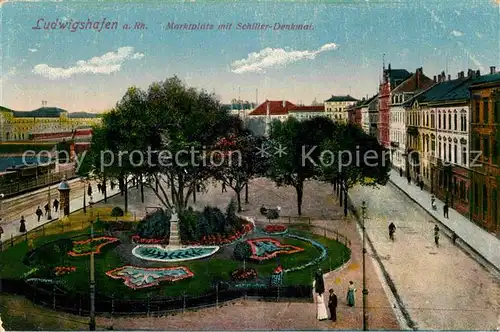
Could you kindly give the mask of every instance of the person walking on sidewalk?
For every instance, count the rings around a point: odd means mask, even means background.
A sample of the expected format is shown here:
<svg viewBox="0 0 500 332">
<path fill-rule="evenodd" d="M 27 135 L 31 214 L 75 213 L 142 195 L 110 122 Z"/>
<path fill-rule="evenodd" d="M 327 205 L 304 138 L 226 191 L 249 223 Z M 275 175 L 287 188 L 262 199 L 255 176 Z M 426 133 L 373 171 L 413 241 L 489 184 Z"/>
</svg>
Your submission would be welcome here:
<svg viewBox="0 0 500 332">
<path fill-rule="evenodd" d="M 97 185 L 98 191 L 100 193 L 102 193 L 102 186 L 99 182 Z"/>
<path fill-rule="evenodd" d="M 408 185 L 412 184 L 411 183 L 411 177 L 409 174 L 407 177 Z"/>
<path fill-rule="evenodd" d="M 4 232 L 3 228 L 2 228 L 0 224 L 0 245 L 1 247 L 2 236 Z M 2 219 L 3 218 L 0 218 L 0 222 Z"/>
<path fill-rule="evenodd" d="M 49 204 L 48 203 L 44 206 L 45 214 L 46 215 L 48 215 L 49 211 Z"/>
<path fill-rule="evenodd" d="M 26 222 L 23 215 L 22 217 L 21 215 L 20 226 L 19 232 L 21 233 L 25 233 L 26 231 L 26 224 L 25 224 Z"/>
<path fill-rule="evenodd" d="M 436 223 L 434 230 L 434 237 L 436 246 L 439 247 L 439 232 L 440 230 Z"/>
<path fill-rule="evenodd" d="M 448 215 L 449 210 L 449 206 L 447 202 L 446 202 L 444 206 L 443 205 L 443 210 L 444 216 L 445 218 L 449 218 Z"/>
<path fill-rule="evenodd" d="M 334 322 L 336 322 L 337 319 L 336 310 L 338 302 L 338 300 L 336 294 L 335 294 L 333 289 L 330 289 L 329 292 L 330 295 L 329 296 L 328 306 L 330 313 L 330 319 Z"/>
<path fill-rule="evenodd" d="M 222 186 L 222 193 L 227 192 L 226 187 L 226 185 L 223 181 Z"/>
<path fill-rule="evenodd" d="M 92 187 L 90 183 L 88 185 L 87 193 L 89 197 L 92 196 Z"/>
<path fill-rule="evenodd" d="M 394 241 L 394 235 L 396 228 L 395 224 L 392 221 L 389 226 L 389 235 L 391 240 Z"/>
<path fill-rule="evenodd" d="M 354 286 L 353 281 L 349 281 L 349 285 L 347 293 L 347 304 L 351 307 L 353 307 L 355 304 L 355 295 L 356 289 Z"/>
<path fill-rule="evenodd" d="M 424 181 L 422 180 L 420 180 L 420 188 L 423 192 L 424 185 Z"/>
<path fill-rule="evenodd" d="M 57 213 L 59 205 L 59 201 L 56 199 L 58 198 L 56 198 L 53 203 L 53 207 L 54 207 L 56 213 Z"/>
<path fill-rule="evenodd" d="M 37 215 L 38 221 L 39 223 L 41 218 L 41 217 L 43 214 L 42 209 L 41 211 L 40 206 L 38 206 L 36 211 L 35 214 Z"/>
<path fill-rule="evenodd" d="M 403 170 L 401 166 L 399 169 L 400 178 L 401 177 L 403 177 Z"/>
</svg>

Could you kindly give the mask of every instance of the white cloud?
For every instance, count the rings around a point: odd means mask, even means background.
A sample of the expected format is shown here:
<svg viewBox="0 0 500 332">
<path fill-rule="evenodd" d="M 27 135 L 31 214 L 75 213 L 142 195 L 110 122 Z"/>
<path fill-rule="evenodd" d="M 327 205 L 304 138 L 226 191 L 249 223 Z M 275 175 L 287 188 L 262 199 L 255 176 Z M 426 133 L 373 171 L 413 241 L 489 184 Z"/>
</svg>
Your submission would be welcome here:
<svg viewBox="0 0 500 332">
<path fill-rule="evenodd" d="M 455 13 L 456 14 L 459 16 L 462 14 L 457 10 L 454 11 Z"/>
<path fill-rule="evenodd" d="M 338 46 L 333 43 L 328 43 L 315 50 L 304 50 L 300 51 L 296 50 L 277 48 L 265 48 L 258 52 L 254 52 L 249 54 L 246 59 L 234 61 L 231 65 L 233 73 L 240 74 L 250 72 L 263 73 L 266 69 L 278 67 L 282 67 L 289 64 L 303 60 L 313 60 L 319 53 L 335 50 Z"/>
<path fill-rule="evenodd" d="M 463 32 L 455 30 L 451 31 L 451 34 L 456 37 L 460 37 L 463 36 Z"/>
<path fill-rule="evenodd" d="M 476 31 L 476 35 L 478 38 L 482 38 L 483 36 L 481 33 L 477 32 Z"/>
<path fill-rule="evenodd" d="M 34 48 L 29 48 L 28 51 L 33 53 L 38 51 L 38 49 Z"/>
<path fill-rule="evenodd" d="M 108 52 L 101 56 L 95 57 L 88 60 L 78 60 L 74 66 L 66 68 L 56 67 L 52 67 L 46 64 L 38 64 L 33 69 L 34 73 L 53 80 L 56 79 L 65 79 L 75 75 L 88 73 L 97 74 L 110 74 L 121 70 L 122 64 L 127 60 L 136 59 L 140 59 L 144 57 L 143 53 L 134 52 L 134 47 L 121 47 L 115 52 Z"/>
</svg>

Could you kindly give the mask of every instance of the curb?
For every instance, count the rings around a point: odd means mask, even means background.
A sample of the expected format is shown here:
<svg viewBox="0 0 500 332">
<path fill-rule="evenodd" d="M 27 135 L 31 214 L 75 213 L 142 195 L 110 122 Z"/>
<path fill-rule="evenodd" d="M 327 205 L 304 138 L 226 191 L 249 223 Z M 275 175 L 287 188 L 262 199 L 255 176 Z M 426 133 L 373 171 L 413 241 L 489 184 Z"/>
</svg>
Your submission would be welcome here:
<svg viewBox="0 0 500 332">
<path fill-rule="evenodd" d="M 500 275 L 500 268 L 498 268 L 481 254 L 476 250 L 468 243 L 463 239 L 459 237 L 456 242 L 455 245 L 461 249 L 464 253 L 470 257 L 485 269 L 490 272 L 493 272 Z M 452 238 L 452 236 L 455 232 L 450 228 L 444 224 L 417 201 L 405 191 L 391 180 L 389 180 L 388 183 L 397 190 L 404 194 L 408 198 L 424 211 L 425 215 L 426 214 L 442 226 L 448 232 L 443 232 L 448 238 Z"/>
</svg>

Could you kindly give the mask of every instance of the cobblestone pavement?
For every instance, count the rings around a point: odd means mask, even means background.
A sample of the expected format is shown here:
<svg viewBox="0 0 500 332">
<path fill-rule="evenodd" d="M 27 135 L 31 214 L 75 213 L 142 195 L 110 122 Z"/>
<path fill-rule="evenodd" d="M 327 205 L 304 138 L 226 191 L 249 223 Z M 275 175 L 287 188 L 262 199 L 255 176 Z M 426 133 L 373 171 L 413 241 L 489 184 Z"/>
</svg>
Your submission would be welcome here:
<svg viewBox="0 0 500 332">
<path fill-rule="evenodd" d="M 419 329 L 468 330 L 497 330 L 500 326 L 500 281 L 453 244 L 449 238 L 441 236 L 439 248 L 434 244 L 433 223 L 431 218 L 405 196 L 389 185 L 378 189 L 358 187 L 351 190 L 350 195 L 355 206 L 359 207 L 364 199 L 367 204 L 366 230 L 384 266 L 394 283 L 401 298 L 413 321 L 415 321 Z M 391 221 L 397 226 L 394 243 L 389 240 L 388 226 Z"/>
<path fill-rule="evenodd" d="M 313 221 L 314 225 L 336 229 L 351 240 L 353 253 L 351 262 L 340 271 L 325 275 L 325 289 L 334 288 L 339 299 L 338 321 L 335 323 L 328 321 L 319 322 L 316 318 L 316 305 L 311 303 L 243 301 L 236 301 L 219 308 L 210 308 L 161 318 L 99 318 L 98 323 L 102 326 L 112 326 L 116 329 L 138 329 L 237 330 L 311 329 L 315 330 L 336 329 L 362 329 L 362 293 L 361 245 L 355 221 L 343 219 L 341 209 L 331 195 L 332 187 L 313 181 L 307 183 L 304 198 L 303 215 L 321 219 Z M 271 181 L 264 179 L 255 179 L 249 187 L 249 204 L 245 205 L 243 215 L 258 216 L 261 205 L 282 207 L 282 215 L 296 216 L 295 190 L 291 187 L 276 188 Z M 370 290 L 369 315 L 369 327 L 373 329 L 400 329 L 395 313 L 374 270 L 372 262 L 368 258 L 367 265 L 367 283 Z M 225 208 L 234 193 L 230 188 L 223 194 L 220 186 L 210 186 L 207 193 L 198 195 L 196 207 L 201 208 L 208 204 Z M 146 207 L 159 206 L 159 202 L 148 188 L 145 193 L 146 203 L 140 203 L 139 191 L 132 190 L 130 197 L 130 210 L 140 214 Z M 354 281 L 358 290 L 356 294 L 356 306 L 352 308 L 346 305 L 346 291 L 350 280 Z M 123 205 L 123 197 L 116 196 L 110 200 L 115 204 Z"/>
</svg>

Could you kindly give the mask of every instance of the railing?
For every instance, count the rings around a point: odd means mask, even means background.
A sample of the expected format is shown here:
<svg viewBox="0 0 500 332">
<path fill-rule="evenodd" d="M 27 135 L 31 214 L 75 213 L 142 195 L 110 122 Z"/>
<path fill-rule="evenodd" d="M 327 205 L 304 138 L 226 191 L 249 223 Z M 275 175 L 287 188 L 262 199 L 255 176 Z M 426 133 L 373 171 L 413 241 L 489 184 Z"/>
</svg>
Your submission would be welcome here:
<svg viewBox="0 0 500 332">
<path fill-rule="evenodd" d="M 65 176 L 67 180 L 77 177 L 75 170 L 71 169 L 54 173 L 46 174 L 38 176 L 38 178 L 22 181 L 17 182 L 19 183 L 6 184 L 0 185 L 0 192 L 4 194 L 6 197 L 13 196 L 20 194 L 24 192 L 30 191 L 47 186 L 49 184 L 55 184 L 61 182 Z"/>
</svg>

